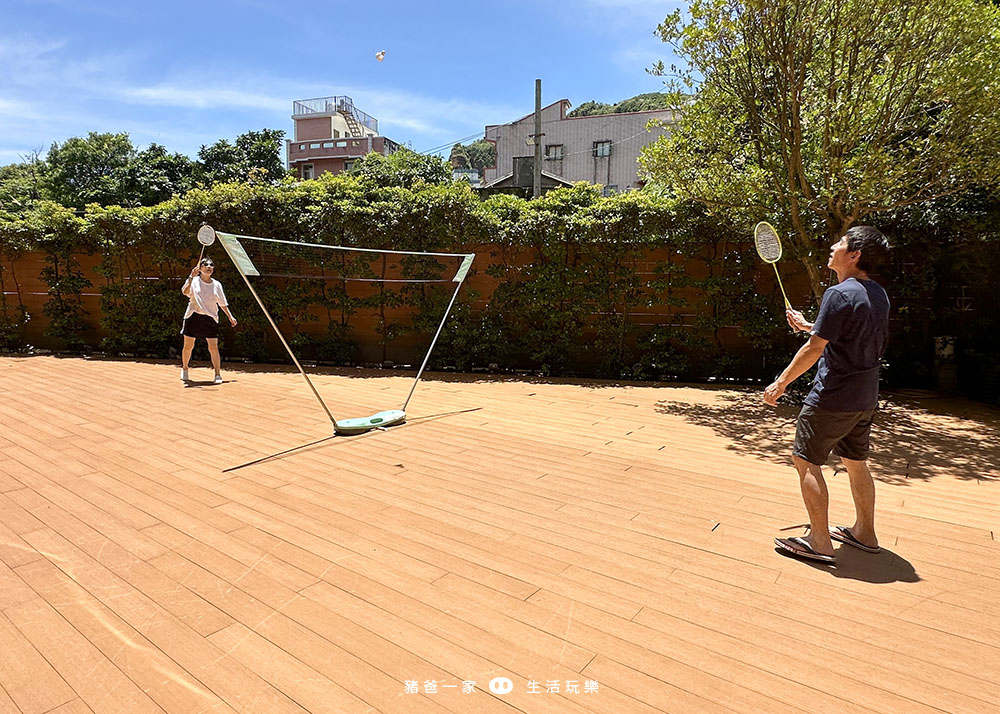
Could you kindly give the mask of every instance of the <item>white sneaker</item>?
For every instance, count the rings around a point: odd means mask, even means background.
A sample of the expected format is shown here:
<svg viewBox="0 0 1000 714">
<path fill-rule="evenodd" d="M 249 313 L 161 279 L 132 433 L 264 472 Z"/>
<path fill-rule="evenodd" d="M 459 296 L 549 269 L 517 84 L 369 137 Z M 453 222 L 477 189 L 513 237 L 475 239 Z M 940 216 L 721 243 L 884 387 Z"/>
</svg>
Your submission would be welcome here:
<svg viewBox="0 0 1000 714">
<path fill-rule="evenodd" d="M 182 369 L 180 379 L 185 382 L 189 381 L 189 379 L 188 370 Z"/>
<path fill-rule="evenodd" d="M 221 376 L 217 374 L 214 379 L 214 384 L 222 384 L 223 380 Z"/>
</svg>

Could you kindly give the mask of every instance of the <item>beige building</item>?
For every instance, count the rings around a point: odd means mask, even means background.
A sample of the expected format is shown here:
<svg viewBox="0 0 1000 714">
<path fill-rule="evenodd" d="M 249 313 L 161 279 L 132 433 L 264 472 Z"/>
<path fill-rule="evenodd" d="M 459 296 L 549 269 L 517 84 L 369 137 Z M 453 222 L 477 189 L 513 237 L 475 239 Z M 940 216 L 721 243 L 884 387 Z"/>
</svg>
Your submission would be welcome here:
<svg viewBox="0 0 1000 714">
<path fill-rule="evenodd" d="M 378 134 L 378 121 L 355 107 L 351 98 L 346 96 L 332 96 L 320 98 L 294 101 L 293 106 L 294 138 L 286 141 L 286 164 L 302 179 L 312 179 L 326 172 L 337 174 L 351 169 L 355 161 L 372 152 L 387 155 L 396 151 L 401 147 L 395 142 Z"/>
<path fill-rule="evenodd" d="M 542 108 L 543 188 L 585 181 L 602 185 L 606 194 L 641 188 L 637 160 L 641 150 L 667 131 L 663 126 L 647 130 L 646 126 L 651 119 L 671 121 L 671 110 L 660 110 L 575 117 L 565 116 L 572 103 L 563 99 Z M 485 188 L 500 189 L 531 185 L 530 174 L 535 145 L 529 143 L 534 132 L 534 112 L 508 124 L 486 126 L 485 139 L 496 145 L 497 165 L 485 170 Z"/>
</svg>

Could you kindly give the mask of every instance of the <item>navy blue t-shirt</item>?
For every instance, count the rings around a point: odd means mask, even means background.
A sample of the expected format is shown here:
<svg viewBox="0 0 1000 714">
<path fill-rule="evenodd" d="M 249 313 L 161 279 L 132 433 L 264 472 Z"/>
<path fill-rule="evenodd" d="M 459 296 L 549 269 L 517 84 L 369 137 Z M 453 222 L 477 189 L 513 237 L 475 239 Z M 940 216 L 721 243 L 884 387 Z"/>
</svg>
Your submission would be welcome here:
<svg viewBox="0 0 1000 714">
<path fill-rule="evenodd" d="M 833 411 L 862 411 L 874 409 L 877 404 L 879 364 L 886 348 L 888 333 L 889 300 L 883 288 L 873 280 L 859 280 L 852 277 L 827 289 L 824 293 L 819 312 L 811 333 L 829 341 L 819 361 L 813 388 L 804 401 L 808 405 Z"/>
</svg>

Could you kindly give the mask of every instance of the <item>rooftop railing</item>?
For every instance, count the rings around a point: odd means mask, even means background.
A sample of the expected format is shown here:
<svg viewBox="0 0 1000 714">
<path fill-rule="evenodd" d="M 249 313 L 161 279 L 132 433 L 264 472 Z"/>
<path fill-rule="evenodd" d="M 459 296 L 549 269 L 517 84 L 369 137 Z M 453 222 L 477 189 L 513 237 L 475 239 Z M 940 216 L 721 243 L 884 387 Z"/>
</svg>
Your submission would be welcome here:
<svg viewBox="0 0 1000 714">
<path fill-rule="evenodd" d="M 293 101 L 293 118 L 313 114 L 331 114 L 337 112 L 343 112 L 352 115 L 358 123 L 378 134 L 378 120 L 366 113 L 356 108 L 351 98 L 343 95 Z"/>
</svg>

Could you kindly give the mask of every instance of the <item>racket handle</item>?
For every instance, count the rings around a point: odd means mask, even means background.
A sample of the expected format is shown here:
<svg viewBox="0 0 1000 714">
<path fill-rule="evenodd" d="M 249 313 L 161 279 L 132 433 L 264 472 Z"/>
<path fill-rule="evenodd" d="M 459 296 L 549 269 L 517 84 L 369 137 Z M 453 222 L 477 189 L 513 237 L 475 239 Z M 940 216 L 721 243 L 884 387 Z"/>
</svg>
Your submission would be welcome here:
<svg viewBox="0 0 1000 714">
<path fill-rule="evenodd" d="M 198 261 L 198 265 L 200 266 L 201 261 L 203 257 L 205 249 L 205 248 L 204 244 L 202 246 Z"/>
<path fill-rule="evenodd" d="M 791 309 L 791 306 L 783 287 L 777 267 L 776 263 L 771 263 L 775 271 L 777 280 L 782 293 L 786 309 Z"/>
</svg>

